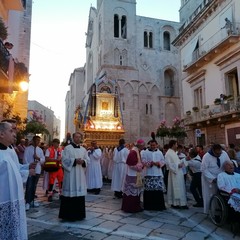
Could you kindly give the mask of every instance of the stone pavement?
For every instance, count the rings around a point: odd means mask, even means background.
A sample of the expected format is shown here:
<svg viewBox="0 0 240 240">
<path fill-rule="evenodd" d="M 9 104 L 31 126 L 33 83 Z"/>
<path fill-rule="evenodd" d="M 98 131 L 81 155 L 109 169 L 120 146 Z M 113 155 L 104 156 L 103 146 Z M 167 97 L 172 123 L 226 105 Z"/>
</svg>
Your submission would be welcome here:
<svg viewBox="0 0 240 240">
<path fill-rule="evenodd" d="M 59 200 L 55 195 L 53 202 L 49 203 L 40 187 L 38 187 L 37 194 L 40 207 L 36 208 L 32 208 L 27 212 L 27 216 L 29 240 L 75 240 L 80 239 L 85 240 L 89 239 L 100 240 L 102 239 L 107 240 L 147 239 L 151 240 L 164 239 L 175 240 L 179 239 L 186 240 L 196 240 L 207 239 L 209 240 L 240 239 L 240 234 L 234 235 L 230 230 L 229 224 L 221 228 L 216 227 L 205 214 L 202 213 L 203 209 L 191 207 L 194 202 L 189 198 L 192 198 L 191 194 L 188 194 L 189 202 L 188 200 L 189 210 L 184 210 L 172 209 L 168 207 L 166 211 L 161 212 L 153 211 L 144 211 L 140 213 L 125 213 L 121 211 L 121 200 L 113 198 L 113 192 L 111 192 L 109 183 L 104 185 L 99 195 L 88 194 L 86 197 L 86 219 L 82 221 L 70 222 L 65 222 L 59 219 L 58 220 Z M 39 186 L 42 186 L 40 181 Z"/>
</svg>

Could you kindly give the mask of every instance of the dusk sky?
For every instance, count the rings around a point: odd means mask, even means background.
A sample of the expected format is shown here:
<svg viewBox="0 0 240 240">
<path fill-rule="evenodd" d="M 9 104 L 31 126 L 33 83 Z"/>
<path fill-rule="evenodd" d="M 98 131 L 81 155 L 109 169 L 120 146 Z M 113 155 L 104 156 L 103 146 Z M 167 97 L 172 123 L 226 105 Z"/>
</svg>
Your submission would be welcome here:
<svg viewBox="0 0 240 240">
<path fill-rule="evenodd" d="M 32 22 L 31 43 L 30 71 L 31 77 L 30 77 L 29 100 L 35 100 L 52 109 L 57 117 L 60 117 L 62 124 L 61 130 L 62 138 L 64 137 L 63 133 L 64 129 L 65 98 L 68 87 L 68 82 L 71 74 L 75 68 L 84 66 L 86 57 L 85 44 L 87 28 L 89 9 L 91 5 L 96 7 L 96 0 L 71 0 L 67 1 L 51 0 L 33 0 Z M 179 12 L 181 0 L 137 0 L 137 15 L 167 20 L 179 21 Z"/>
</svg>

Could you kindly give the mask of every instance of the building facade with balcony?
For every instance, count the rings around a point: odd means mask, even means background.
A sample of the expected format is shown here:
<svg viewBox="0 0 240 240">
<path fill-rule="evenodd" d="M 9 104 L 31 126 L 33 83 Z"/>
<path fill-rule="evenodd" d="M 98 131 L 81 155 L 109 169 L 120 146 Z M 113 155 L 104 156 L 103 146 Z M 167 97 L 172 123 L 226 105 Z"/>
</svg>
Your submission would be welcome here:
<svg viewBox="0 0 240 240">
<path fill-rule="evenodd" d="M 28 68 L 29 70 L 30 47 L 31 24 L 32 6 L 32 0 L 14 0 L 10 1 L 0 1 L 0 16 L 2 20 L 7 28 L 7 39 L 0 39 L 0 118 L 3 118 L 7 113 L 9 118 L 15 115 L 19 116 L 23 119 L 27 117 L 28 95 L 28 91 L 22 88 L 23 84 L 27 84 L 29 80 L 29 75 Z M 11 48 L 6 44 L 11 43 Z"/>
<path fill-rule="evenodd" d="M 118 100 L 122 118 L 121 119 L 125 133 L 124 137 L 126 141 L 133 142 L 140 137 L 146 140 L 150 139 L 151 132 L 156 131 L 160 121 L 165 119 L 170 126 L 174 118 L 180 115 L 179 72 L 179 55 L 177 49 L 170 43 L 177 37 L 180 24 L 175 22 L 139 16 L 136 15 L 136 0 L 97 0 L 97 8 L 90 7 L 88 29 L 86 35 L 86 62 L 81 79 L 74 79 L 82 83 L 77 90 L 70 86 L 70 91 L 67 95 L 66 109 L 72 109 L 71 114 L 80 106 L 80 116 L 83 116 L 84 121 L 89 118 L 89 113 L 93 115 L 99 111 L 104 111 L 99 104 L 103 102 L 97 99 L 91 102 L 88 98 L 103 95 L 103 93 L 115 95 L 117 100 L 114 106 L 118 106 Z M 76 98 L 75 91 L 81 96 L 78 103 L 72 97 Z M 68 115 L 66 120 L 66 124 L 71 124 L 71 115 Z M 110 100 L 108 106 L 112 106 Z M 71 129 L 67 125 L 65 129 Z M 111 127 L 104 125 L 104 128 Z M 74 86 L 74 81 L 70 84 Z M 111 112 L 112 116 L 115 114 Z"/>
<path fill-rule="evenodd" d="M 41 141 L 47 143 L 47 144 L 50 143 L 53 138 L 57 138 L 60 140 L 61 121 L 54 115 L 54 111 L 52 109 L 45 106 L 35 100 L 29 100 L 28 103 L 28 117 L 27 115 L 28 121 L 31 121 L 33 119 L 33 115 L 37 116 L 40 121 L 46 125 L 46 129 L 49 131 L 49 135 L 45 134 L 43 134 Z"/>
<path fill-rule="evenodd" d="M 208 145 L 212 142 L 221 143 L 228 145 L 229 143 L 240 144 L 240 98 L 239 94 L 240 88 L 239 84 L 240 74 L 240 17 L 239 13 L 240 9 L 240 4 L 238 0 L 203 0 L 199 1 L 191 0 L 184 0 L 182 4 L 180 11 L 181 26 L 179 36 L 172 42 L 179 49 L 181 57 L 182 81 L 182 110 L 188 132 L 189 139 L 189 143 L 199 143 L 204 145 Z M 187 8 L 189 13 L 187 18 L 183 16 Z"/>
</svg>

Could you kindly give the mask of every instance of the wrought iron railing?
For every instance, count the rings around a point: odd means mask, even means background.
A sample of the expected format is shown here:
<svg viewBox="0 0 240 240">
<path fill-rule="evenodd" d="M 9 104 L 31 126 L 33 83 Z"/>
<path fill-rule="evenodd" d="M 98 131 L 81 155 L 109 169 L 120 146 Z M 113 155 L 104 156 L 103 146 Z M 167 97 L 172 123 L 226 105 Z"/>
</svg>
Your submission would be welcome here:
<svg viewBox="0 0 240 240">
<path fill-rule="evenodd" d="M 208 7 L 208 5 L 214 0 L 203 0 L 203 1 L 196 9 L 189 17 L 181 27 L 179 30 L 179 32 L 182 32 L 192 21 L 193 23 L 193 21 L 199 14 L 201 12 Z"/>
<path fill-rule="evenodd" d="M 224 26 L 211 37 L 205 41 L 204 42 L 203 44 L 199 44 L 199 47 L 190 54 L 192 55 L 188 55 L 183 62 L 184 68 L 186 68 L 194 63 L 200 58 L 202 57 L 215 48 L 227 39 L 232 36 L 240 36 L 240 23 L 238 22 L 233 22 L 231 26 L 231 30 L 228 28 L 224 27 Z"/>
<path fill-rule="evenodd" d="M 8 51 L 5 47 L 2 41 L 0 39 L 0 68 L 7 76 L 8 74 L 9 61 L 10 53 Z"/>
<path fill-rule="evenodd" d="M 189 124 L 206 120 L 223 116 L 234 113 L 240 111 L 240 96 L 237 97 L 231 100 L 227 100 L 222 102 L 222 103 L 217 105 L 213 104 L 208 106 L 204 108 L 204 107 L 198 110 L 200 111 L 195 112 L 191 112 L 191 114 L 185 114 L 185 124 Z"/>
</svg>

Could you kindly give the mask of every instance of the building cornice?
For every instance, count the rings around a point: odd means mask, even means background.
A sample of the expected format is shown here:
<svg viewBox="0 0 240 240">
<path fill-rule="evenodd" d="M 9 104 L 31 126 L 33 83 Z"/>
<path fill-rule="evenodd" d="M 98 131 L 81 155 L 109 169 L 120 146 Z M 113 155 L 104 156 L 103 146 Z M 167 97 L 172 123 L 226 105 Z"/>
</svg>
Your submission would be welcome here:
<svg viewBox="0 0 240 240">
<path fill-rule="evenodd" d="M 201 78 L 205 75 L 206 71 L 204 68 L 203 70 L 199 71 L 187 78 L 186 77 L 186 82 L 190 84 L 191 84 L 200 78 Z"/>
<path fill-rule="evenodd" d="M 228 61 L 229 61 L 236 57 L 239 59 L 240 57 L 240 47 L 237 48 L 223 56 L 222 58 L 218 59 L 218 61 L 214 62 L 216 65 L 221 67 L 223 65 Z"/>
<path fill-rule="evenodd" d="M 186 40 L 195 32 L 199 29 L 201 25 L 205 23 L 210 16 L 216 11 L 225 0 L 209 0 L 209 3 L 205 5 L 203 9 L 200 12 L 196 13 L 195 17 L 192 16 L 191 23 L 190 21 L 184 29 L 185 22 L 180 29 L 180 33 L 179 34 L 172 43 L 175 46 L 179 46 L 183 45 Z M 182 27 L 182 31 L 181 29 Z"/>
</svg>

